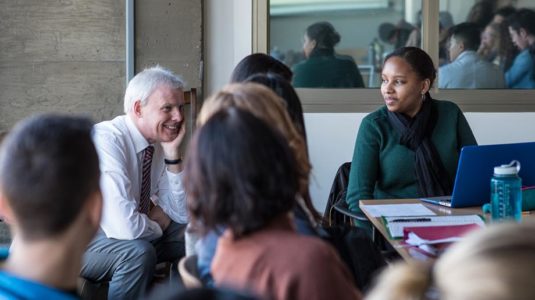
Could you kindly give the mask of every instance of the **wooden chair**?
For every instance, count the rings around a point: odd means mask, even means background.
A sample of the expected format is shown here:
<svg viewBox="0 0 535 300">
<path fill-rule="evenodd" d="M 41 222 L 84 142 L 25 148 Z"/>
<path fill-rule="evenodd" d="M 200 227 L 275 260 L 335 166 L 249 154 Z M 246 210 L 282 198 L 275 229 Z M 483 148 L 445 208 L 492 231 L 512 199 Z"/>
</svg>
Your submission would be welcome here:
<svg viewBox="0 0 535 300">
<path fill-rule="evenodd" d="M 197 90 L 196 88 L 192 88 L 188 91 L 184 91 L 184 95 L 185 103 L 189 105 L 189 112 L 188 123 L 192 125 L 189 126 L 190 132 L 191 133 L 192 133 L 195 127 L 197 115 L 199 107 L 198 108 L 197 94 Z"/>
<path fill-rule="evenodd" d="M 179 262 L 178 266 L 178 270 L 184 285 L 187 289 L 202 287 L 203 285 L 198 273 L 197 264 L 197 255 L 192 255 L 190 256 L 186 256 L 182 258 Z"/>
</svg>

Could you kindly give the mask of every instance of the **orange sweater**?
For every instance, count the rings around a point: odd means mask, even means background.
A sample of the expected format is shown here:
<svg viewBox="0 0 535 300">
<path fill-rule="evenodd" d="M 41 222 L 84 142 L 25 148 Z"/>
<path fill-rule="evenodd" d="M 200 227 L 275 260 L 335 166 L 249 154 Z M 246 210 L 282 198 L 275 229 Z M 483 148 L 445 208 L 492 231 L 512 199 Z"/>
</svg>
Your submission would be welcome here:
<svg viewBox="0 0 535 300">
<path fill-rule="evenodd" d="M 237 240 L 233 240 L 231 232 L 227 230 L 219 242 L 212 266 L 212 272 L 216 285 L 251 291 L 266 299 L 283 300 L 303 299 L 312 300 L 328 299 L 351 300 L 361 299 L 361 295 L 354 285 L 350 274 L 333 248 L 321 239 L 299 235 L 292 228 L 289 219 L 285 217 L 276 219 L 271 225 L 266 228 Z"/>
</svg>

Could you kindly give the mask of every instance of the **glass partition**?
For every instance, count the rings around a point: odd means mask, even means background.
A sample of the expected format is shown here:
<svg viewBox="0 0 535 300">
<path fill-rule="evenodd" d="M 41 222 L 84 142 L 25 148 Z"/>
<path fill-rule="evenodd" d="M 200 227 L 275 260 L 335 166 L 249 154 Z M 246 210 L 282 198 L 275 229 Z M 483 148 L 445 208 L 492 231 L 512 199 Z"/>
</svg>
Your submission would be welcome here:
<svg viewBox="0 0 535 300">
<path fill-rule="evenodd" d="M 449 55 L 450 40 L 448 28 L 466 21 L 471 13 L 477 15 L 473 8 L 481 3 L 492 3 L 494 15 L 500 7 L 511 5 L 515 8 L 535 8 L 535 0 L 339 0 L 254 0 L 253 5 L 253 51 L 268 53 L 284 62 L 293 69 L 307 61 L 304 46 L 310 46 L 310 39 L 306 39 L 305 34 L 309 26 L 318 22 L 328 21 L 340 36 L 340 40 L 334 44 L 332 54 L 337 60 L 344 59 L 351 61 L 355 64 L 362 78 L 364 88 L 321 84 L 314 86 L 296 86 L 306 112 L 370 112 L 382 104 L 378 89 L 382 61 L 386 55 L 396 47 L 404 45 L 416 45 L 428 52 L 437 66 L 445 66 L 451 62 Z M 439 88 L 438 79 L 431 92 L 435 98 L 455 101 L 466 112 L 514 112 L 535 111 L 535 89 L 452 87 Z M 495 59 L 491 61 L 505 74 L 504 62 Z M 490 61 L 489 52 L 478 48 L 478 55 Z M 307 72 L 314 75 L 326 73 L 327 67 L 322 67 L 317 70 Z M 481 40 L 488 40 L 490 34 L 482 28 Z M 515 56 L 508 59 L 510 65 Z"/>
<path fill-rule="evenodd" d="M 397 0 L 393 1 L 381 0 L 338 0 L 332 1 L 310 0 L 270 0 L 269 20 L 270 29 L 269 42 L 269 53 L 282 61 L 295 71 L 295 87 L 326 88 L 378 88 L 380 81 L 380 72 L 384 56 L 395 48 L 407 45 L 420 47 L 421 1 Z"/>
</svg>

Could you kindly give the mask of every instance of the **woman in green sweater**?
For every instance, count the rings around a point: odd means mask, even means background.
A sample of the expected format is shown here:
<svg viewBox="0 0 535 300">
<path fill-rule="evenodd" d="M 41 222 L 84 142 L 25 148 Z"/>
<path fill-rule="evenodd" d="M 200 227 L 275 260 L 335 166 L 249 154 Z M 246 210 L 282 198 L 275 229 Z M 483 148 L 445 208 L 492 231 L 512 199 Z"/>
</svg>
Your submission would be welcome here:
<svg viewBox="0 0 535 300">
<path fill-rule="evenodd" d="M 463 146 L 477 144 L 474 136 L 461 110 L 452 102 L 432 99 L 428 92 L 436 77 L 436 70 L 430 57 L 421 49 L 414 47 L 404 47 L 396 50 L 386 57 L 382 73 L 381 93 L 386 105 L 365 117 L 362 122 L 357 136 L 351 169 L 346 201 L 352 211 L 359 212 L 358 201 L 364 199 L 413 198 L 427 196 L 451 195 L 460 151 Z"/>
</svg>

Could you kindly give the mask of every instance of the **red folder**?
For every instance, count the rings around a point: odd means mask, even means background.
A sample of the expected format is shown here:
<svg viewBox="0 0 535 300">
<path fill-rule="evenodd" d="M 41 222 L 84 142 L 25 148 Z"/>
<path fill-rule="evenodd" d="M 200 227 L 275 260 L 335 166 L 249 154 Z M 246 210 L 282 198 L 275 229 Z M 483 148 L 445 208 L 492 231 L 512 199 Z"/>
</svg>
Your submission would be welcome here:
<svg viewBox="0 0 535 300">
<path fill-rule="evenodd" d="M 482 227 L 476 224 L 467 224 L 465 225 L 437 226 L 415 227 L 410 227 L 404 228 L 404 241 L 407 239 L 410 232 L 415 234 L 422 239 L 432 241 L 456 237 L 461 237 L 465 235 L 469 232 Z M 438 256 L 449 247 L 452 243 L 441 243 L 437 244 L 433 244 L 417 246 L 412 246 L 421 252 L 431 256 Z M 403 241 L 403 245 L 409 245 Z"/>
<path fill-rule="evenodd" d="M 464 225 L 435 226 L 415 227 L 407 227 L 403 229 L 404 233 L 404 240 L 406 240 L 409 232 L 413 232 L 419 237 L 426 240 L 436 240 L 454 237 L 461 237 L 472 230 L 482 227 L 476 224 L 466 224 Z"/>
</svg>

